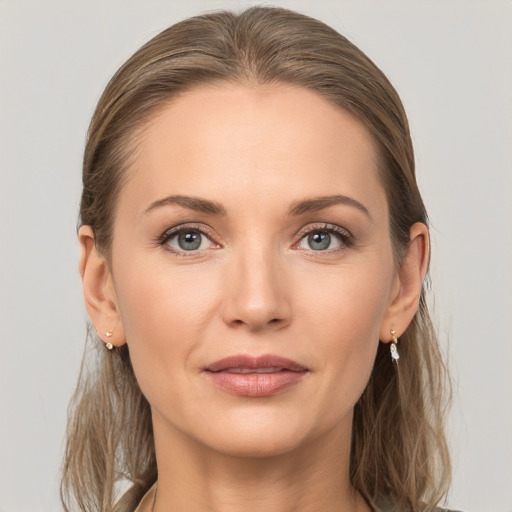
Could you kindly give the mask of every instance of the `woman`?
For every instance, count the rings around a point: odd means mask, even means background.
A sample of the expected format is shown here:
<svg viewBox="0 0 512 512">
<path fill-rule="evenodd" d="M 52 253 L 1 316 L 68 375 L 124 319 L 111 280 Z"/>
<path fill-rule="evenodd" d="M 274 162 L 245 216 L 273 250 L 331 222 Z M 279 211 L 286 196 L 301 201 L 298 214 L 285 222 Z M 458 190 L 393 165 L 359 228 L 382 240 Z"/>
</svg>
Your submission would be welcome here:
<svg viewBox="0 0 512 512">
<path fill-rule="evenodd" d="M 430 255 L 426 213 L 415 181 L 413 152 L 405 113 L 395 90 L 376 66 L 345 38 L 316 20 L 283 9 L 253 8 L 237 15 L 225 11 L 189 19 L 162 32 L 131 57 L 109 82 L 92 119 L 85 153 L 79 238 L 82 250 L 80 268 L 96 354 L 86 354 L 71 414 L 63 473 L 62 497 L 66 510 L 145 511 L 433 510 L 447 492 L 450 470 L 443 425 L 445 372 L 425 301 L 424 283 Z"/>
</svg>

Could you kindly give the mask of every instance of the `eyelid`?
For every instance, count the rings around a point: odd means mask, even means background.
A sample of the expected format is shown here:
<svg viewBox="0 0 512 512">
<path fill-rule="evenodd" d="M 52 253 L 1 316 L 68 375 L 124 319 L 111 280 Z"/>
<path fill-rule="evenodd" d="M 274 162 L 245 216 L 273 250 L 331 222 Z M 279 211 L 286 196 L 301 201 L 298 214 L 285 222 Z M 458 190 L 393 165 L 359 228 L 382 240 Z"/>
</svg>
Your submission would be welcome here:
<svg viewBox="0 0 512 512">
<path fill-rule="evenodd" d="M 295 237 L 299 239 L 294 243 L 293 247 L 296 248 L 301 241 L 308 235 L 313 232 L 323 231 L 326 232 L 333 233 L 339 237 L 344 247 L 340 249 L 317 251 L 312 250 L 310 251 L 320 255 L 322 253 L 326 254 L 337 251 L 352 245 L 353 241 L 353 235 L 345 228 L 334 224 L 324 223 L 319 223 L 315 224 L 309 224 L 298 231 Z"/>
<path fill-rule="evenodd" d="M 194 223 L 183 223 L 167 229 L 157 238 L 157 244 L 163 246 L 173 237 L 180 233 L 180 232 L 189 230 L 198 232 L 205 236 L 215 247 L 221 247 L 221 245 L 214 240 L 213 230 L 206 225 Z M 187 251 L 180 251 L 168 245 L 165 249 L 175 254 L 182 255 L 193 255 L 203 251 L 206 249 Z"/>
</svg>

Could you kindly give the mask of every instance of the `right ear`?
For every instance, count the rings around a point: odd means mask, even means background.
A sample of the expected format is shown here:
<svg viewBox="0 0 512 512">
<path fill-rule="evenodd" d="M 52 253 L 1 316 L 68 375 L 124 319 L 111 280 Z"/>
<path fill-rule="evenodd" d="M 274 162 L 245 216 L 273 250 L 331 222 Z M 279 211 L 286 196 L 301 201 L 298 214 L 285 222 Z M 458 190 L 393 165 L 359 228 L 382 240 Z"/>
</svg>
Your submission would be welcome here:
<svg viewBox="0 0 512 512">
<path fill-rule="evenodd" d="M 117 298 L 111 273 L 107 261 L 98 251 L 95 244 L 94 233 L 91 226 L 84 225 L 79 228 L 78 234 L 81 250 L 79 269 L 82 281 L 86 309 L 98 335 L 105 343 L 109 342 L 116 346 L 122 346 L 126 341 L 120 315 Z M 109 336 L 105 335 L 107 332 L 113 333 Z"/>
</svg>

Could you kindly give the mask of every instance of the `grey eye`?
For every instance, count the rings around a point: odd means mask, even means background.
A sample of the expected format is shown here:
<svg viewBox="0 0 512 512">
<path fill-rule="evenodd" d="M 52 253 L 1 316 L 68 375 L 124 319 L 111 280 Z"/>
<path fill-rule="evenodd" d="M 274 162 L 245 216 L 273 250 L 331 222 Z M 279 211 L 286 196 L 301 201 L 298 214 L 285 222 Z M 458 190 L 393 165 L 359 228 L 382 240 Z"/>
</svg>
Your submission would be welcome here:
<svg viewBox="0 0 512 512">
<path fill-rule="evenodd" d="M 307 238 L 308 246 L 313 250 L 323 250 L 328 249 L 331 243 L 331 236 L 329 233 L 321 232 L 317 232 L 310 234 Z"/>
<path fill-rule="evenodd" d="M 202 236 L 200 233 L 194 232 L 183 232 L 178 235 L 178 243 L 179 247 L 183 250 L 197 250 L 201 245 L 202 239 L 201 241 Z"/>
<path fill-rule="evenodd" d="M 169 238 L 168 243 L 173 248 L 183 251 L 192 251 L 204 248 L 203 245 L 209 240 L 201 232 L 192 230 L 184 230 L 175 234 Z"/>
<path fill-rule="evenodd" d="M 328 228 L 323 229 L 318 229 L 312 230 L 307 234 L 304 235 L 301 240 L 298 247 L 301 249 L 317 251 L 325 251 L 338 249 L 347 244 L 346 238 L 349 236 L 334 231 L 334 229 Z"/>
</svg>

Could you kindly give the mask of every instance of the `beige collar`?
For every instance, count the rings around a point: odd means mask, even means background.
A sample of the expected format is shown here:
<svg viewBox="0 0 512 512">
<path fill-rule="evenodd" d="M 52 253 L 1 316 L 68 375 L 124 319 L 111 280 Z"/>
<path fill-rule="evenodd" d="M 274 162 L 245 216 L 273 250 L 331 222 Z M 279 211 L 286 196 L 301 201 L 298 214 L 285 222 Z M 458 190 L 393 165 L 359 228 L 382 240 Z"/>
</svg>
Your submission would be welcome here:
<svg viewBox="0 0 512 512">
<path fill-rule="evenodd" d="M 156 493 L 156 482 L 147 492 L 142 499 L 134 512 L 151 512 L 152 510 Z"/>
</svg>

